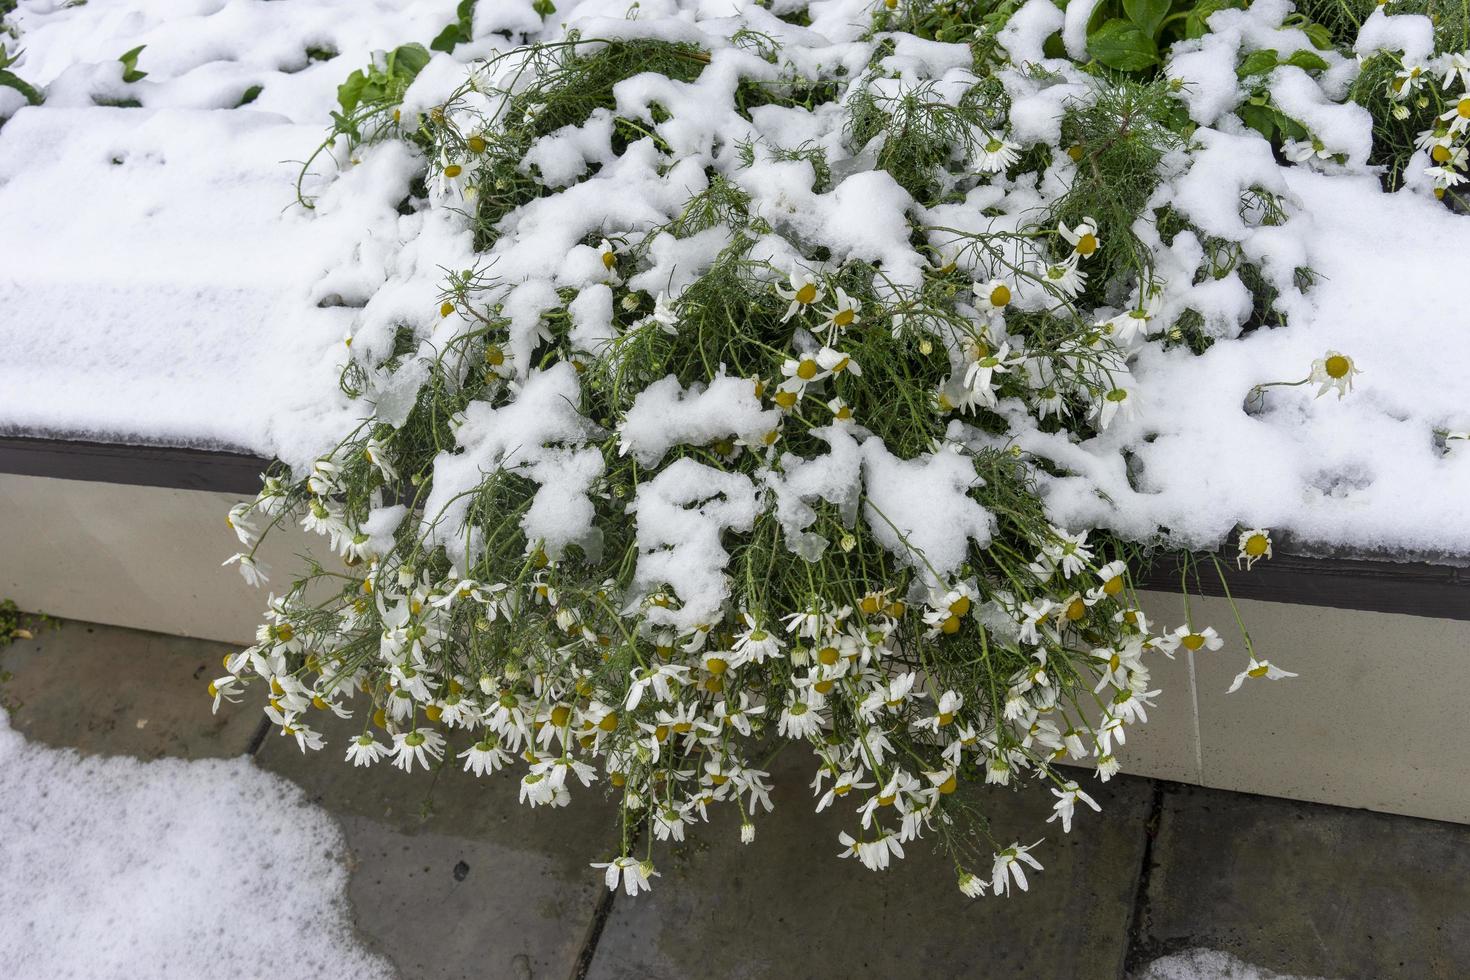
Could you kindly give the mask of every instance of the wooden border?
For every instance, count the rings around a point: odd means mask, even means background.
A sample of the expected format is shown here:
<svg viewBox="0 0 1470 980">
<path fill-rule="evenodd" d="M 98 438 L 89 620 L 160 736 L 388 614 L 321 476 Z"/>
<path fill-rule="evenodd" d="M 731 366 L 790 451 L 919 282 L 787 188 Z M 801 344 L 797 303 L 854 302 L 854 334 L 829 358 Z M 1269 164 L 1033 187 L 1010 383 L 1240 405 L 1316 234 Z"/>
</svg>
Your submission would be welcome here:
<svg viewBox="0 0 1470 980">
<path fill-rule="evenodd" d="M 1257 562 L 1250 571 L 1237 568 L 1235 552 L 1216 554 L 1231 597 L 1354 610 L 1392 613 L 1470 621 L 1470 569 L 1429 563 L 1304 557 L 1281 554 Z M 1138 580 L 1139 588 L 1179 593 L 1184 559 L 1177 555 L 1159 556 Z M 1225 596 L 1220 576 L 1208 554 L 1194 556 L 1187 587 L 1192 594 Z"/>
<path fill-rule="evenodd" d="M 0 437 L 0 473 L 83 481 L 255 495 L 260 486 L 260 477 L 271 461 L 252 455 L 232 452 L 21 437 Z"/>
<path fill-rule="evenodd" d="M 1470 569 L 1432 563 L 1297 557 L 1283 554 L 1257 563 L 1251 572 L 1236 569 L 1234 552 L 1217 555 L 1232 597 L 1239 598 L 1470 621 Z M 253 495 L 270 461 L 244 453 L 19 437 L 0 437 L 0 473 L 41 477 Z M 1142 589 L 1178 592 L 1183 558 L 1168 555 L 1157 558 L 1137 581 Z M 1189 591 L 1218 596 L 1225 593 L 1209 555 L 1200 555 L 1190 576 Z"/>
</svg>

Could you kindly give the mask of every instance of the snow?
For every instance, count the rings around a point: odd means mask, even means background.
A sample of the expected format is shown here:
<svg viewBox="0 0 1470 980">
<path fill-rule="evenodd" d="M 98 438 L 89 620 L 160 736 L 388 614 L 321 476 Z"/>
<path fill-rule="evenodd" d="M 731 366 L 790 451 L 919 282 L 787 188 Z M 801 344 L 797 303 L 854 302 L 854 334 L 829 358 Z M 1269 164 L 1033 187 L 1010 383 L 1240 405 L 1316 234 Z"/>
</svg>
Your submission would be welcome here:
<svg viewBox="0 0 1470 980">
<path fill-rule="evenodd" d="M 170 759 L 146 762 L 124 757 L 87 757 L 26 742 L 0 710 L 0 950 L 7 976 L 86 980 L 269 976 L 281 973 L 283 963 L 304 976 L 390 978 L 391 965 L 358 945 L 344 891 L 348 880 L 344 841 L 335 823 L 290 782 L 255 768 L 247 758 L 189 761 Z"/>
<path fill-rule="evenodd" d="M 445 269 L 493 268 L 496 282 L 480 298 L 511 321 L 505 373 L 521 394 L 503 410 L 473 406 L 459 435 L 464 455 L 440 458 L 430 512 L 463 555 L 463 493 L 497 465 L 531 478 L 539 487 L 522 525 L 550 550 L 589 545 L 590 497 L 600 473 L 590 431 L 565 405 L 579 390 L 571 370 L 536 372 L 532 357 L 547 312 L 569 297 L 575 347 L 596 357 L 614 337 L 608 273 L 588 238 L 631 242 L 671 221 L 716 172 L 739 185 L 770 229 L 750 252 L 784 275 L 800 258 L 783 235 L 829 251 L 822 273 L 855 259 L 879 263 L 888 290 L 919 285 L 928 261 L 913 247 L 915 223 L 997 232 L 1018 228 L 1051 191 L 999 178 L 925 214 L 889 175 L 870 170 L 874 147 L 846 148 L 839 109 L 764 106 L 744 119 L 729 98 L 739 81 L 843 67 L 855 79 L 872 53 L 866 0 L 813 2 L 810 28 L 792 27 L 754 3 L 649 1 L 630 11 L 622 0 L 563 2 L 541 36 L 575 25 L 587 35 L 692 40 L 711 53 L 710 64 L 689 84 L 641 74 L 616 86 L 618 112 L 641 119 L 679 153 L 669 166 L 650 139 L 613 156 L 610 112 L 536 141 L 522 163 L 557 189 L 507 214 L 493 249 L 477 257 L 455 188 L 431 181 L 429 206 L 398 212 L 422 160 L 397 142 L 369 148 L 308 180 L 314 211 L 294 204 L 295 165 L 321 142 L 340 80 L 378 49 L 431 38 L 454 17 L 453 1 L 325 0 L 286 4 L 249 0 L 136 1 L 68 7 L 46 0 L 23 0 L 13 17 L 28 51 L 16 71 L 48 90 L 45 107 L 16 109 L 0 131 L 0 344 L 8 368 L 0 392 L 0 431 L 244 449 L 306 467 L 371 409 L 385 422 L 405 419 L 434 355 L 468 326 L 459 313 L 440 318 Z M 1210 35 L 1175 47 L 1167 70 L 1198 129 L 1191 153 L 1171 156 L 1156 204 L 1170 204 L 1265 267 L 1289 324 L 1241 334 L 1251 298 L 1237 272 L 1188 286 L 1206 251 L 1192 232 L 1152 246 L 1168 289 L 1161 317 L 1194 308 L 1217 343 L 1201 357 L 1149 342 L 1134 353 L 1138 411 L 1082 444 L 1041 432 L 1012 404 L 1015 445 L 1063 467 L 1040 486 L 1058 525 L 1112 527 L 1131 537 L 1195 546 L 1216 545 L 1238 524 L 1276 528 L 1300 548 L 1387 555 L 1470 556 L 1470 528 L 1455 512 L 1470 485 L 1470 451 L 1444 451 L 1435 432 L 1470 428 L 1464 397 L 1470 320 L 1452 290 L 1470 242 L 1470 222 L 1413 191 L 1385 195 L 1365 171 L 1370 123 L 1362 108 L 1336 103 L 1356 66 L 1332 51 L 1322 74 L 1284 66 L 1257 80 L 1343 162 L 1283 167 L 1238 119 L 1237 59 L 1253 50 L 1314 51 L 1282 0 L 1212 14 Z M 763 474 L 790 544 L 813 555 L 827 544 L 809 534 L 817 500 L 850 506 L 836 479 L 856 471 L 871 500 L 877 483 L 933 564 L 952 571 L 965 541 L 986 541 L 988 516 L 965 506 L 963 475 L 945 453 L 902 462 L 869 441 L 857 456 L 835 432 L 830 455 Z M 773 427 L 743 379 L 719 377 L 701 391 L 666 380 L 649 386 L 620 425 L 619 440 L 646 466 L 731 436 L 752 443 Z M 1089 5 L 1029 0 L 1000 35 L 1014 63 L 1045 62 L 1046 72 L 1000 71 L 1012 103 L 1010 138 L 1023 143 L 1057 140 L 1063 108 L 1088 97 L 1094 83 L 1067 61 L 1043 58 L 1042 42 L 1056 30 L 1077 50 Z M 475 40 L 430 62 L 405 104 L 429 107 L 465 78 L 463 64 L 544 29 L 529 0 L 505 0 L 475 14 Z M 629 286 L 676 299 L 730 242 L 717 227 L 687 240 L 655 234 Z M 930 83 L 948 99 L 967 81 L 966 47 L 898 39 L 879 88 L 891 94 Z M 1244 408 L 1253 384 L 1300 379 L 1329 348 L 1350 354 L 1362 371 L 1350 396 L 1316 398 L 1310 387 L 1272 389 L 1259 412 Z M 1373 13 L 1356 50 L 1401 49 L 1418 58 L 1433 44 L 1427 20 Z M 720 591 L 707 566 L 660 553 L 650 542 L 639 569 L 703 602 Z M 418 349 L 392 366 L 367 369 L 365 402 L 348 401 L 336 382 L 350 355 L 365 365 L 385 360 L 404 330 Z M 1284 195 L 1290 219 L 1270 226 L 1241 213 L 1240 197 L 1256 187 Z M 695 506 L 692 489 L 679 480 L 639 494 L 643 512 Z M 778 159 L 773 148 L 808 145 L 826 153 L 834 180 L 819 194 L 810 162 Z M 742 23 L 784 42 L 777 65 L 730 41 Z M 720 527 L 744 527 L 747 487 L 730 487 Z M 117 55 L 142 43 L 142 81 L 123 84 Z M 1016 309 L 1047 302 L 1017 285 Z M 1293 284 L 1298 267 L 1319 277 L 1304 293 Z M 138 100 L 142 108 L 98 107 L 97 98 Z M 752 166 L 736 166 L 742 142 L 754 145 Z M 308 59 L 307 48 L 339 52 L 327 62 Z M 1062 162 L 1044 180 L 1068 179 Z"/>
<path fill-rule="evenodd" d="M 1315 980 L 1308 977 L 1277 973 L 1251 964 L 1229 953 L 1200 948 L 1187 950 L 1162 957 L 1146 965 L 1136 976 L 1136 980 Z"/>
<path fill-rule="evenodd" d="M 1307 264 L 1324 279 L 1288 305 L 1289 327 L 1258 330 L 1231 343 L 1218 343 L 1198 357 L 1181 350 L 1145 352 L 1133 369 L 1148 397 L 1137 418 L 1082 446 L 1057 447 L 1029 437 L 1022 446 L 1069 462 L 1088 477 L 1051 480 L 1045 491 L 1055 517 L 1066 526 L 1112 526 L 1141 538 L 1164 526 L 1180 542 L 1199 545 L 1223 539 L 1235 524 L 1287 529 L 1301 545 L 1388 556 L 1402 549 L 1429 556 L 1470 556 L 1470 528 L 1463 519 L 1464 495 L 1470 484 L 1470 454 L 1439 449 L 1434 430 L 1464 431 L 1470 424 L 1464 379 L 1470 376 L 1470 345 L 1453 340 L 1470 332 L 1470 313 L 1446 293 L 1459 257 L 1470 253 L 1470 222 L 1417 195 L 1380 193 L 1375 178 L 1327 176 L 1292 167 L 1284 172 L 1287 190 L 1301 200 L 1298 221 L 1308 223 Z M 1262 412 L 1250 415 L 1243 406 L 1250 387 L 1261 382 L 1299 380 L 1329 348 L 1350 354 L 1362 372 L 1348 397 L 1316 396 L 1313 387 L 1273 389 Z M 1138 489 L 1131 488 L 1117 456 L 1122 446 L 1135 456 Z"/>
<path fill-rule="evenodd" d="M 780 413 L 773 409 L 763 409 L 750 380 L 719 373 L 707 386 L 696 384 L 685 390 L 672 375 L 655 382 L 640 392 L 620 427 L 622 450 L 632 452 L 644 466 L 656 465 L 675 444 L 702 446 L 727 436 L 735 436 L 754 444 L 779 425 Z"/>
</svg>

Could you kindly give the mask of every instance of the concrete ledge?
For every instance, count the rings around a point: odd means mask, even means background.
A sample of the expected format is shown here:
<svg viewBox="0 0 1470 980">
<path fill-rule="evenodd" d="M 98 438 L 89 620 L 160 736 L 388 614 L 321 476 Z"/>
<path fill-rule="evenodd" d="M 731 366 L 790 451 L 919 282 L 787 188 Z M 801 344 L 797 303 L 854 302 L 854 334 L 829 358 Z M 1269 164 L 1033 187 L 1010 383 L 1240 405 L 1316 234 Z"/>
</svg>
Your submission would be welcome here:
<svg viewBox="0 0 1470 980">
<path fill-rule="evenodd" d="M 270 590 L 246 587 L 236 569 L 220 564 L 240 547 L 224 519 L 231 505 L 254 495 L 135 486 L 0 474 L 0 594 L 14 600 L 21 608 L 66 618 L 240 644 L 251 643 Z M 258 554 L 277 573 L 276 582 L 288 582 L 298 555 L 316 540 L 294 526 L 272 534 Z"/>
<path fill-rule="evenodd" d="M 1470 672 L 1464 669 L 1470 622 L 1460 617 L 1342 609 L 1239 597 L 1236 604 L 1260 654 L 1302 675 L 1290 681 L 1253 680 L 1233 696 L 1224 693 L 1247 659 L 1229 603 L 1219 597 L 1192 597 L 1193 622 L 1213 625 L 1227 641 L 1223 650 L 1154 661 L 1155 685 L 1165 691 L 1147 725 L 1133 731 L 1121 756 L 1128 772 L 1206 786 L 1470 823 L 1470 759 L 1455 750 L 1457 709 L 1470 701 Z M 0 474 L 0 592 L 26 609 L 68 618 L 242 644 L 251 642 L 269 591 L 246 588 L 235 570 L 219 566 L 238 546 L 223 516 L 244 495 Z M 297 564 L 296 555 L 322 544 L 316 537 L 291 527 L 271 536 L 260 553 L 284 585 Z M 1159 624 L 1174 626 L 1186 619 L 1179 593 L 1143 592 L 1145 610 Z M 1251 580 L 1258 594 L 1270 595 L 1270 579 Z"/>
</svg>

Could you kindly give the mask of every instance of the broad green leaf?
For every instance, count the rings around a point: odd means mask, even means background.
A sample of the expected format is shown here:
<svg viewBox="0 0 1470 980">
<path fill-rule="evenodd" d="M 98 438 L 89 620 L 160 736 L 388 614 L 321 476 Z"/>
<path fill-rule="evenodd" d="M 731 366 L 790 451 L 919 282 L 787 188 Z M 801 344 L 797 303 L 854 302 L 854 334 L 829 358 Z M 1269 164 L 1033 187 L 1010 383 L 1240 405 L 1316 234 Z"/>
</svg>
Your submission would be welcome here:
<svg viewBox="0 0 1470 980">
<path fill-rule="evenodd" d="M 1255 75 L 1269 73 L 1279 64 L 1277 51 L 1273 49 L 1263 49 L 1252 52 L 1244 58 L 1237 68 L 1237 76 L 1242 79 Z"/>
<path fill-rule="evenodd" d="M 1255 130 L 1268 140 L 1271 140 L 1275 131 L 1275 119 L 1276 113 L 1270 108 L 1257 105 L 1248 102 L 1240 106 L 1236 111 L 1244 124 L 1250 128 Z"/>
<path fill-rule="evenodd" d="M 1103 65 L 1122 71 L 1141 71 L 1157 64 L 1159 59 L 1156 45 L 1151 37 L 1146 36 L 1134 23 L 1120 19 L 1114 19 L 1104 23 L 1100 29 L 1088 38 L 1087 48 L 1090 55 Z"/>
<path fill-rule="evenodd" d="M 32 105 L 40 105 L 44 101 L 41 92 L 18 76 L 8 70 L 0 69 L 0 87 L 8 87 L 14 89 L 27 99 L 28 103 Z"/>
<path fill-rule="evenodd" d="M 120 56 L 118 60 L 122 63 L 124 69 L 122 79 L 124 83 L 132 83 L 138 81 L 147 76 L 147 72 L 137 70 L 137 62 L 141 53 L 147 45 L 139 45 Z"/>
<path fill-rule="evenodd" d="M 1290 56 L 1284 63 L 1309 71 L 1326 71 L 1329 64 L 1320 56 L 1311 51 L 1299 50 Z"/>
<path fill-rule="evenodd" d="M 1318 23 L 1312 23 L 1302 29 L 1312 44 L 1319 50 L 1329 50 L 1333 48 L 1333 41 L 1330 29 Z"/>
<path fill-rule="evenodd" d="M 1168 14 L 1171 6 L 1171 0 L 1123 0 L 1123 6 L 1129 20 L 1152 42 L 1157 39 L 1162 22 Z"/>
</svg>

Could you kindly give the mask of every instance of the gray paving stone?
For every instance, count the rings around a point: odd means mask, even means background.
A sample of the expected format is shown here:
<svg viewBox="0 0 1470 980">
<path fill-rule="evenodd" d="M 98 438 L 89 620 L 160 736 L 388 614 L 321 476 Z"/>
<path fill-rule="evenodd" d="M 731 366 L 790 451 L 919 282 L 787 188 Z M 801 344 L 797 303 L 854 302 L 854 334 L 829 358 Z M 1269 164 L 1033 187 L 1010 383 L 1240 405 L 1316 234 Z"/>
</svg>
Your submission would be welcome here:
<svg viewBox="0 0 1470 980">
<path fill-rule="evenodd" d="M 726 980 L 824 978 L 1115 978 L 1121 974 L 1152 794 L 1150 782 L 1121 777 L 1101 786 L 1088 775 L 1088 789 L 1104 807 L 1104 815 L 1082 815 L 1068 837 L 1055 824 L 1042 828 L 1054 797 L 1037 787 L 979 794 L 997 835 L 1031 841 L 1045 834 L 1047 841 L 1037 852 L 1047 870 L 1034 877 L 1030 894 L 970 900 L 958 893 L 953 866 L 920 841 L 887 872 L 872 873 L 853 860 L 838 860 L 837 832 L 850 824 L 850 814 L 811 813 L 808 764 L 796 755 L 776 764 L 775 812 L 759 822 L 756 842 L 741 846 L 734 814 L 720 813 L 679 851 L 654 850 L 659 872 L 652 891 L 632 899 L 617 895 L 589 971 L 589 980 L 632 980 L 638 978 L 719 978 Z"/>
<path fill-rule="evenodd" d="M 147 760 L 167 756 L 194 758 L 226 757 L 245 753 L 262 717 L 252 704 L 225 706 L 215 715 L 205 687 L 222 672 L 221 658 L 238 649 L 218 643 L 66 620 L 56 625 L 35 628 L 35 638 L 16 642 L 0 650 L 0 670 L 10 676 L 0 684 L 0 699 L 11 718 L 11 725 L 27 737 L 52 746 L 73 747 L 86 754 L 131 755 Z"/>
<path fill-rule="evenodd" d="M 1129 962 L 1139 966 L 1162 954 L 1196 946 L 1226 951 L 1250 963 L 1278 972 L 1328 977 L 1421 980 L 1470 977 L 1470 878 L 1466 874 L 1470 827 L 1292 801 L 1179 786 L 1167 791 L 1151 863 L 1139 941 Z"/>
<path fill-rule="evenodd" d="M 517 802 L 517 775 L 476 778 L 449 764 L 440 771 L 405 774 L 382 762 L 368 770 L 352 767 L 341 759 L 348 739 L 361 731 L 360 721 L 319 725 L 330 741 L 322 751 L 303 756 L 293 741 L 272 730 L 256 758 L 261 766 L 293 780 L 340 821 L 352 855 L 349 891 L 359 930 L 370 947 L 392 959 L 404 978 L 499 980 L 565 980 L 573 975 L 604 889 L 590 862 L 605 859 L 617 837 L 615 812 L 596 787 L 576 792 L 568 808 L 531 810 Z"/>
</svg>

